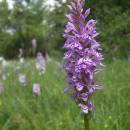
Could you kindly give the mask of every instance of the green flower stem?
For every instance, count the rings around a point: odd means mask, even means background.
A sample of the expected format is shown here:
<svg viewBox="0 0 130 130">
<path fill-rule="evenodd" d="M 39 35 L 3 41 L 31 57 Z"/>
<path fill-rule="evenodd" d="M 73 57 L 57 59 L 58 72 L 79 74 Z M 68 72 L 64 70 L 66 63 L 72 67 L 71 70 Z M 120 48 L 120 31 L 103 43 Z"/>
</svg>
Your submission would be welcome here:
<svg viewBox="0 0 130 130">
<path fill-rule="evenodd" d="M 88 114 L 84 114 L 84 122 L 85 130 L 89 130 L 89 118 Z"/>
</svg>

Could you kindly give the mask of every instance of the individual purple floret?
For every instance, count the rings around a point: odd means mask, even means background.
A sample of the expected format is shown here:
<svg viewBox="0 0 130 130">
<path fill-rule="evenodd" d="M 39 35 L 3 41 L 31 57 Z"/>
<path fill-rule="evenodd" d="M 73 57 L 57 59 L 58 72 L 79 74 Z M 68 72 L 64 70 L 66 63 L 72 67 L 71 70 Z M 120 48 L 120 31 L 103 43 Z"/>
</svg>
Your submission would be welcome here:
<svg viewBox="0 0 130 130">
<path fill-rule="evenodd" d="M 102 65 L 101 62 L 103 59 L 103 55 L 99 52 L 102 50 L 99 43 L 97 42 L 95 38 L 98 34 L 95 27 L 96 23 L 96 21 L 92 19 L 88 21 L 86 21 L 86 19 L 90 13 L 90 9 L 84 10 L 83 9 L 84 3 L 85 5 L 85 0 L 73 0 L 69 6 L 71 13 L 66 15 L 68 21 L 63 37 L 65 38 L 65 42 L 64 47 L 67 51 L 66 53 L 65 51 L 64 58 L 65 62 L 64 67 L 67 74 L 66 78 L 68 83 L 68 86 L 66 90 L 65 88 L 65 92 L 69 88 L 73 94 L 73 96 L 75 100 L 79 105 L 84 113 L 87 114 L 92 110 L 93 106 L 92 102 L 90 100 L 91 95 L 95 92 L 96 89 L 99 89 L 99 85 L 97 85 L 94 78 L 96 74 L 99 70 L 101 70 Z"/>
<path fill-rule="evenodd" d="M 38 53 L 37 53 L 36 66 L 36 67 L 40 74 L 44 74 L 45 72 L 45 60 L 42 54 L 40 52 Z"/>
<path fill-rule="evenodd" d="M 19 74 L 19 78 L 18 76 L 20 84 L 23 86 L 27 85 L 26 84 L 26 75 L 24 74 Z"/>
<path fill-rule="evenodd" d="M 33 88 L 32 89 L 33 93 L 37 96 L 39 96 L 41 93 L 40 85 L 36 83 L 34 85 L 33 83 Z"/>
</svg>

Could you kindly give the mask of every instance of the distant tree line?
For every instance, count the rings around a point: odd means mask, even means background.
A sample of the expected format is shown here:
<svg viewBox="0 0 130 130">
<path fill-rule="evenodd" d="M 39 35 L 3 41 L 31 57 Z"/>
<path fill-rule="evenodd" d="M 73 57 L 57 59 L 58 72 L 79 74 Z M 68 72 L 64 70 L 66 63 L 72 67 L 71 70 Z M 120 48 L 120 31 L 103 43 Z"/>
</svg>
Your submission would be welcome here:
<svg viewBox="0 0 130 130">
<path fill-rule="evenodd" d="M 28 57 L 32 56 L 32 48 L 31 50 L 32 44 L 31 45 L 32 39 L 36 38 L 37 42 L 37 51 L 45 52 L 53 56 L 62 56 L 64 51 L 62 47 L 64 43 L 64 40 L 62 36 L 66 22 L 65 14 L 69 11 L 66 5 L 70 0 L 63 3 L 62 0 L 57 0 L 57 4 L 53 8 L 52 10 L 45 5 L 45 0 L 28 0 L 30 1 L 23 0 L 27 3 L 23 5 L 21 0 L 15 0 L 14 8 L 9 10 L 6 0 L 3 0 L 0 4 L 0 43 L 0 55 L 9 58 L 16 58 L 19 52 L 19 48 L 22 48 L 24 51 L 24 55 Z M 91 9 L 91 14 L 89 18 L 97 19 L 97 29 L 100 34 L 97 39 L 102 45 L 104 54 L 107 59 L 126 58 L 130 55 L 130 0 L 98 0 L 100 1 L 95 0 L 86 0 L 86 7 Z"/>
</svg>

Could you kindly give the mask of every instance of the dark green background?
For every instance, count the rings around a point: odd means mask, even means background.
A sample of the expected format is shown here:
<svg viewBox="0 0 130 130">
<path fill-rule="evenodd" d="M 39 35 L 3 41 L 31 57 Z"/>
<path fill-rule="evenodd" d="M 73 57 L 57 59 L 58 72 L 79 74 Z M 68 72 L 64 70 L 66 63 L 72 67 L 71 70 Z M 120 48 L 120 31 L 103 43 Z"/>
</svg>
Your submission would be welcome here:
<svg viewBox="0 0 130 130">
<path fill-rule="evenodd" d="M 44 4 L 44 0 L 30 0 L 27 6 L 23 6 L 20 2 L 16 2 L 13 10 L 9 10 L 7 7 L 6 0 L 0 3 L 0 55 L 9 58 L 17 58 L 19 48 L 24 48 L 24 56 L 32 56 L 31 41 L 33 38 L 37 38 L 38 46 L 37 51 L 47 52 L 51 55 L 55 56 L 62 57 L 64 51 L 62 47 L 64 43 L 62 36 L 66 22 L 65 14 L 69 11 L 66 5 L 70 2 L 63 3 L 59 0 L 56 1 L 60 4 L 60 6 L 56 6 L 54 10 L 52 11 L 47 10 L 47 6 Z M 97 29 L 100 34 L 97 39 L 101 43 L 103 48 L 103 52 L 106 60 L 121 59 L 127 59 L 128 55 L 130 55 L 130 1 L 128 0 L 87 0 L 85 6 L 91 9 L 91 14 L 88 19 L 92 18 L 97 20 Z M 12 34 L 8 33 L 7 30 L 11 30 L 9 29 L 13 30 Z"/>
</svg>

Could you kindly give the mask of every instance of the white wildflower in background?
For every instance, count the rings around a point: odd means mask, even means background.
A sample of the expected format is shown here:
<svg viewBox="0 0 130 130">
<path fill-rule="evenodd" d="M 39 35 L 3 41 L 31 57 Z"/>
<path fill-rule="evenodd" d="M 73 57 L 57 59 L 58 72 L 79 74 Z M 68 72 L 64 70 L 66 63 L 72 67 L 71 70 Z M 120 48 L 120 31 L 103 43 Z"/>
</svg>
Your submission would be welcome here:
<svg viewBox="0 0 130 130">
<path fill-rule="evenodd" d="M 23 49 L 21 48 L 19 49 L 19 53 L 18 57 L 19 59 L 23 57 Z"/>
<path fill-rule="evenodd" d="M 2 67 L 4 68 L 8 66 L 9 64 L 4 58 L 2 62 Z"/>
<path fill-rule="evenodd" d="M 36 50 L 37 45 L 37 41 L 34 37 L 32 40 L 32 48 L 35 48 Z"/>
<path fill-rule="evenodd" d="M 2 80 L 6 80 L 6 75 L 4 73 L 2 76 Z"/>
<path fill-rule="evenodd" d="M 32 47 L 33 55 L 35 55 L 37 46 L 37 41 L 34 37 L 32 40 Z"/>
<path fill-rule="evenodd" d="M 19 50 L 19 56 L 18 54 L 19 61 L 20 63 L 24 63 L 24 58 L 23 53 L 24 55 L 23 50 L 21 47 Z"/>
<path fill-rule="evenodd" d="M 19 59 L 20 63 L 24 63 L 24 58 L 21 58 Z"/>
<path fill-rule="evenodd" d="M 3 58 L 5 57 L 0 57 L 0 63 L 4 69 L 6 67 L 10 64 Z"/>
<path fill-rule="evenodd" d="M 0 57 L 0 62 L 1 62 L 5 59 L 3 57 Z"/>
</svg>

